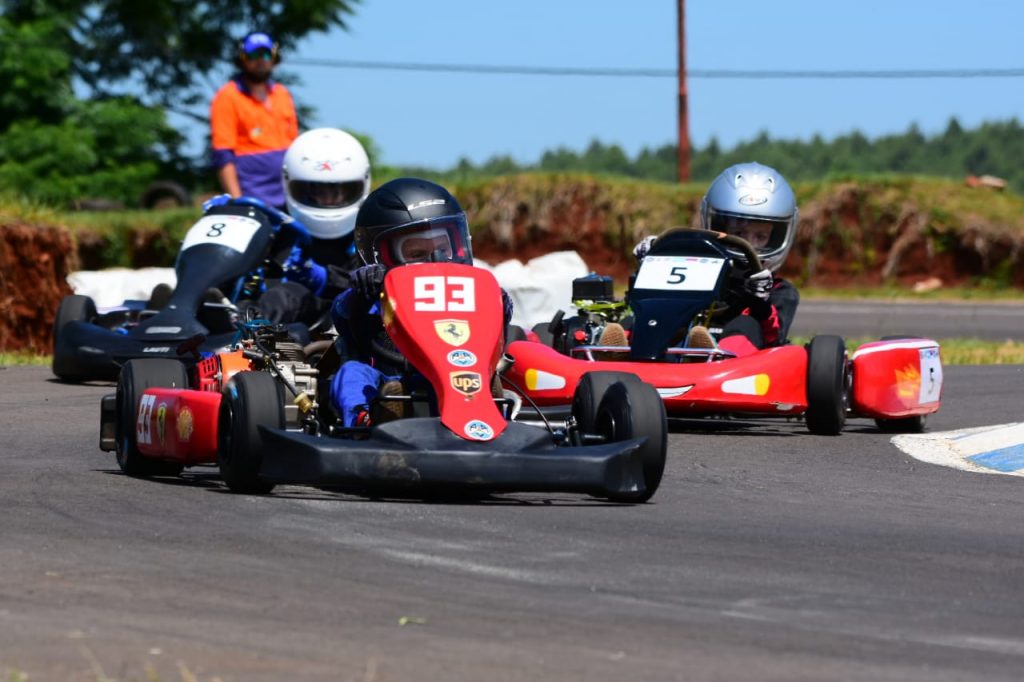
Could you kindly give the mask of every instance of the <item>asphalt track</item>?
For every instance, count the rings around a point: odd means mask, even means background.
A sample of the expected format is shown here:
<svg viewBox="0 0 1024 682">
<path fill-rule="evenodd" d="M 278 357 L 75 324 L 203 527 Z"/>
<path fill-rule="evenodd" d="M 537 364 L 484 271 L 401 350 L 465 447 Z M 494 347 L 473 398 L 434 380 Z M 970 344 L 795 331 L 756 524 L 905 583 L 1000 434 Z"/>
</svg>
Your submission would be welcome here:
<svg viewBox="0 0 1024 682">
<path fill-rule="evenodd" d="M 959 338 L 976 338 L 995 341 L 1011 340 L 1024 341 L 1024 306 L 1020 301 L 991 303 L 937 302 L 920 303 L 910 302 L 819 300 L 801 300 L 790 334 L 807 337 L 820 333 L 837 334 L 849 338 L 879 337 L 887 335 L 910 334 L 938 339 Z"/>
<path fill-rule="evenodd" d="M 799 423 L 776 422 L 709 432 L 676 427 L 664 484 L 650 505 L 618 506 L 574 496 L 512 495 L 475 503 L 376 500 L 289 486 L 268 497 L 234 496 L 208 471 L 162 482 L 130 479 L 117 472 L 113 456 L 97 450 L 99 399 L 110 387 L 53 383 L 46 368 L 0 369 L 0 680 L 22 671 L 35 680 L 278 680 L 893 680 L 1019 680 L 1024 666 L 1024 480 L 930 466 L 904 456 L 867 422 L 855 422 L 840 438 L 810 436 Z M 944 408 L 930 423 L 933 431 L 1020 420 L 1024 367 L 947 367 Z"/>
</svg>

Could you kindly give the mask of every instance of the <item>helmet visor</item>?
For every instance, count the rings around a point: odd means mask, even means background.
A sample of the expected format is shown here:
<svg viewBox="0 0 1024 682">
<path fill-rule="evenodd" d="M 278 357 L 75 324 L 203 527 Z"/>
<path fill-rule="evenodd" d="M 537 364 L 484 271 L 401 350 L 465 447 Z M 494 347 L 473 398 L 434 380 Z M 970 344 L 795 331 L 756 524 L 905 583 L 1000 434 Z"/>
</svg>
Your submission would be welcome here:
<svg viewBox="0 0 1024 682">
<path fill-rule="evenodd" d="M 374 241 L 374 249 L 383 265 L 389 268 L 404 264 L 427 262 L 458 262 L 472 264 L 472 257 L 469 241 L 468 223 L 464 214 L 445 216 L 398 226 L 380 233 Z"/>
<path fill-rule="evenodd" d="M 755 250 L 760 253 L 769 253 L 781 247 L 785 242 L 789 224 L 789 220 L 781 220 L 732 215 L 721 213 L 713 213 L 711 217 L 711 229 L 741 238 L 750 243 Z"/>
<path fill-rule="evenodd" d="M 288 190 L 293 200 L 302 205 L 320 209 L 335 209 L 344 208 L 355 204 L 363 197 L 366 184 L 364 180 L 359 180 L 340 182 L 321 182 L 301 180 L 291 180 L 288 184 Z"/>
</svg>

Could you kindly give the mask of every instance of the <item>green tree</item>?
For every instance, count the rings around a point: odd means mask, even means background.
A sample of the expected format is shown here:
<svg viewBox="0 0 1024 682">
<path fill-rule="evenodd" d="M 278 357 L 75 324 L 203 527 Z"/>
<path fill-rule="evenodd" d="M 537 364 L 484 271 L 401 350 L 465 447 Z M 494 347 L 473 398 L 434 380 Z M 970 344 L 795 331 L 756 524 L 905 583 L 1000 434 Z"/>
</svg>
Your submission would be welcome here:
<svg viewBox="0 0 1024 682">
<path fill-rule="evenodd" d="M 65 202 L 82 195 L 131 201 L 149 181 L 160 175 L 188 173 L 190 162 L 180 154 L 183 138 L 167 123 L 165 111 L 172 110 L 203 118 L 206 109 L 194 110 L 207 101 L 216 85 L 209 77 L 232 58 L 239 38 L 253 28 L 269 31 L 286 48 L 311 33 L 342 26 L 359 0 L 294 0 L 290 1 L 214 0 L 198 3 L 185 0 L 93 0 L 5 0 L 0 7 L 0 155 L 0 182 L 5 189 L 43 200 Z"/>
</svg>

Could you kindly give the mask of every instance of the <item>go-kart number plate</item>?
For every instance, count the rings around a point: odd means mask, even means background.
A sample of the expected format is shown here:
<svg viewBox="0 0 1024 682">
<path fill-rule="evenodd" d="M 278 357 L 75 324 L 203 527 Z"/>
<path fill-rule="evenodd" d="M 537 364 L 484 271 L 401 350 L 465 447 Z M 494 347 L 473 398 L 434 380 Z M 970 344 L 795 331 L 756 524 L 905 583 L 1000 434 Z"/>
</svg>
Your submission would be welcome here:
<svg viewBox="0 0 1024 682">
<path fill-rule="evenodd" d="M 670 290 L 679 291 L 710 291 L 714 289 L 726 260 L 718 258 L 705 258 L 674 256 L 646 256 L 643 261 L 634 286 L 638 289 Z"/>
<path fill-rule="evenodd" d="M 192 247 L 204 244 L 214 244 L 226 247 L 241 253 L 245 251 L 253 237 L 260 227 L 260 221 L 245 216 L 225 215 L 211 215 L 200 218 L 187 233 L 182 243 L 181 250 L 184 251 Z"/>
</svg>

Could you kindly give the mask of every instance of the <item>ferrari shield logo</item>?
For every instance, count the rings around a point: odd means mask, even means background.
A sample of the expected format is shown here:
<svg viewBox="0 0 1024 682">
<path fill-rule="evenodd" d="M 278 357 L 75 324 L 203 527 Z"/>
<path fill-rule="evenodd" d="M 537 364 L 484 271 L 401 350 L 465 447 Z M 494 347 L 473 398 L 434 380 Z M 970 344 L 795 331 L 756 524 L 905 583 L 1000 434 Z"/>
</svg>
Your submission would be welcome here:
<svg viewBox="0 0 1024 682">
<path fill-rule="evenodd" d="M 464 344 L 469 340 L 470 334 L 470 327 L 468 322 L 463 320 L 446 319 L 435 321 L 434 323 L 437 334 L 444 342 L 454 346 L 460 346 Z"/>
</svg>

